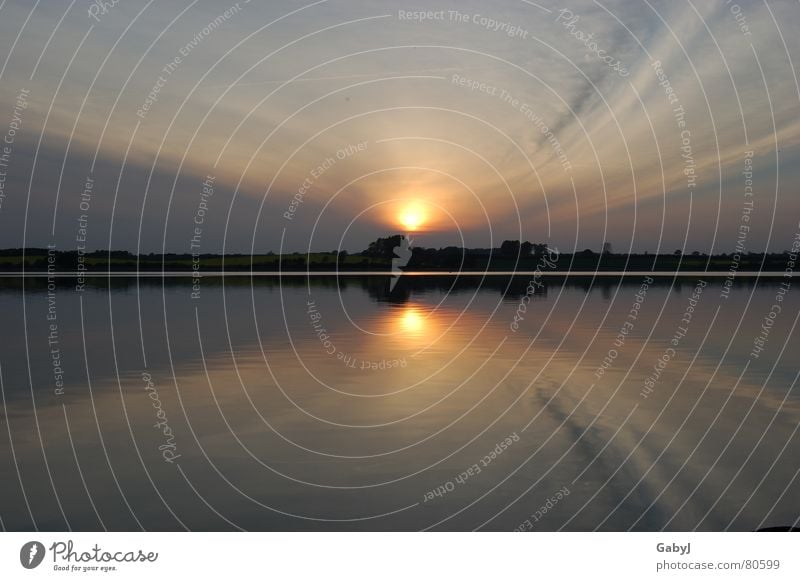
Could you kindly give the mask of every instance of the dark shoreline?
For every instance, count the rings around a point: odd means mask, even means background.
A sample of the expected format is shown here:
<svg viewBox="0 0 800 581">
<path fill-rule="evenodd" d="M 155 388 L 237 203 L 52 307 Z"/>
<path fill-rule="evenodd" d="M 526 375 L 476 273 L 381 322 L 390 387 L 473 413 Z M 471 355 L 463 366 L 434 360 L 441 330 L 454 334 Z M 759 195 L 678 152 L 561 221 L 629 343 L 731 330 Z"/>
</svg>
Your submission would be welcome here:
<svg viewBox="0 0 800 581">
<path fill-rule="evenodd" d="M 302 273 L 311 272 L 368 274 L 393 272 L 391 252 L 349 254 L 345 252 L 246 255 L 242 254 L 149 254 L 137 255 L 124 251 L 98 251 L 82 254 L 77 252 L 33 248 L 0 250 L 0 274 L 45 273 L 107 274 L 116 273 Z M 542 275 L 582 273 L 668 273 L 681 272 L 748 274 L 753 275 L 766 272 L 783 273 L 793 258 L 788 252 L 778 253 L 730 255 L 674 254 L 599 254 L 588 251 L 554 256 L 546 254 L 504 254 L 499 250 L 491 251 L 455 248 L 416 250 L 406 265 L 399 270 L 433 274 L 466 273 L 538 273 Z"/>
</svg>

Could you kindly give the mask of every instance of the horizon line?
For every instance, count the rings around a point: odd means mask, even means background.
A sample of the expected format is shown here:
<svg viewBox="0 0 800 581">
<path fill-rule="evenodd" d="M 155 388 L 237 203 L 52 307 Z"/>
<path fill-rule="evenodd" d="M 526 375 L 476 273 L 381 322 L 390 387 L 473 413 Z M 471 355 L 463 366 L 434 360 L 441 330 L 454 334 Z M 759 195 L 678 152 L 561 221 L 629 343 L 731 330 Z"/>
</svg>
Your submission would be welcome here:
<svg viewBox="0 0 800 581">
<path fill-rule="evenodd" d="M 136 277 L 149 278 L 165 277 L 184 278 L 215 278 L 256 276 L 260 277 L 273 276 L 382 276 L 392 277 L 398 274 L 390 271 L 212 271 L 208 272 L 192 271 L 164 271 L 138 270 L 136 271 L 66 271 L 52 273 L 37 271 L 0 271 L 0 278 L 132 278 Z M 419 271 L 403 272 L 401 276 L 543 276 L 555 277 L 564 276 L 584 277 L 591 276 L 620 277 L 643 276 L 661 277 L 676 276 L 682 277 L 701 276 L 717 278 L 730 277 L 731 271 L 718 271 L 530 271 Z M 732 278 L 741 277 L 790 278 L 797 277 L 799 273 L 779 271 L 737 271 Z"/>
</svg>

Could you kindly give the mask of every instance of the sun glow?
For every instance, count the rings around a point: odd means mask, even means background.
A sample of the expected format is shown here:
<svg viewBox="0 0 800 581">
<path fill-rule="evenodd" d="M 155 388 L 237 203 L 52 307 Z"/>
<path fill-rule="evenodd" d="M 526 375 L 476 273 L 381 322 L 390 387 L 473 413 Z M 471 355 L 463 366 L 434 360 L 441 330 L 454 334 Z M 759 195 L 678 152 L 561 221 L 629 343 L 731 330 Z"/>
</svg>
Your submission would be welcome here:
<svg viewBox="0 0 800 581">
<path fill-rule="evenodd" d="M 398 216 L 398 220 L 403 227 L 408 231 L 416 231 L 425 223 L 427 216 L 424 208 L 419 203 L 413 203 L 403 208 Z"/>
<path fill-rule="evenodd" d="M 405 333 L 418 334 L 423 333 L 425 326 L 425 319 L 424 315 L 414 308 L 406 308 L 400 316 L 399 320 L 401 331 Z"/>
</svg>

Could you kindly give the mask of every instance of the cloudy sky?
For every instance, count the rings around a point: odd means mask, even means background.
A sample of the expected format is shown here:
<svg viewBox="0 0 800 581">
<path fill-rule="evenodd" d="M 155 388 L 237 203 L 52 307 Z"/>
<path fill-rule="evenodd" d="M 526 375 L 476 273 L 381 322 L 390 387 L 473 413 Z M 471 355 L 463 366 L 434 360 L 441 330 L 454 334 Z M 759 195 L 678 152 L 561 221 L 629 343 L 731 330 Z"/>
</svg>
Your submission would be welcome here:
<svg viewBox="0 0 800 581">
<path fill-rule="evenodd" d="M 735 2 L 632 1 L 537 3 L 524 0 L 416 2 L 348 0 L 241 2 L 120 0 L 116 2 L 6 0 L 0 4 L 0 131 L 0 247 L 55 245 L 70 250 L 84 231 L 89 248 L 189 252 L 193 236 L 203 252 L 361 249 L 375 237 L 410 230 L 405 214 L 417 214 L 415 245 L 489 247 L 516 238 L 553 244 L 563 251 L 613 244 L 614 250 L 731 252 L 745 223 L 747 251 L 789 249 L 800 221 L 800 88 L 798 84 L 800 5 L 797 1 Z"/>
</svg>

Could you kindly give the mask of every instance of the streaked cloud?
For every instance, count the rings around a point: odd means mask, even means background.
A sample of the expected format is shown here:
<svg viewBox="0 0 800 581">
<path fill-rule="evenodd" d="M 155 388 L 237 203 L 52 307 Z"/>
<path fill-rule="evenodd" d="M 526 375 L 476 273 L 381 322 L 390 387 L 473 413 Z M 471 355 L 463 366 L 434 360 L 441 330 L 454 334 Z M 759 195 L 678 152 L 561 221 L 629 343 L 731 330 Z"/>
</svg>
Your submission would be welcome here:
<svg viewBox="0 0 800 581">
<path fill-rule="evenodd" d="M 745 151 L 755 151 L 756 210 L 750 240 L 754 248 L 788 248 L 800 214 L 797 181 L 800 99 L 797 76 L 799 7 L 796 2 L 742 3 L 737 12 L 726 2 L 572 2 L 561 5 L 518 1 L 421 3 L 324 1 L 221 4 L 208 1 L 163 3 L 122 0 L 96 22 L 87 15 L 88 2 L 39 4 L 8 0 L 0 11 L 0 54 L 9 56 L 0 87 L 3 116 L 8 118 L 20 87 L 30 89 L 30 103 L 8 176 L 7 198 L 0 214 L 0 246 L 43 245 L 54 239 L 62 248 L 74 245 L 74 222 L 80 211 L 75 200 L 88 173 L 94 173 L 99 194 L 90 214 L 90 246 L 132 249 L 184 251 L 203 178 L 215 174 L 217 187 L 205 240 L 208 252 L 276 249 L 282 241 L 290 249 L 313 249 L 363 248 L 369 240 L 398 228 L 387 220 L 386 204 L 421 197 L 445 209 L 436 231 L 422 235 L 419 245 L 461 244 L 450 215 L 472 247 L 517 236 L 569 248 L 599 247 L 605 236 L 617 248 L 654 249 L 659 245 L 723 252 L 734 246 L 742 198 L 741 172 Z M 342 148 L 367 141 L 366 150 L 337 161 L 308 188 L 291 222 L 282 216 L 311 171 Z M 658 60 L 685 115 L 682 128 L 652 64 Z M 688 129 L 697 184 L 688 188 L 681 148 Z M 398 11 L 434 11 L 444 16 L 422 21 L 398 18 Z M 601 54 L 627 68 L 624 77 L 599 58 Z M 570 26 L 560 9 L 579 17 Z"/>
</svg>

